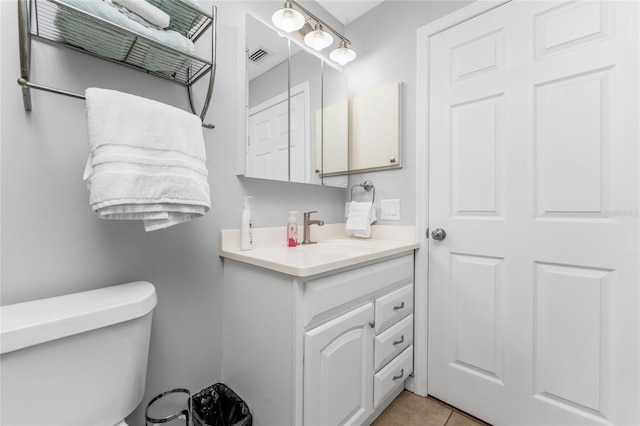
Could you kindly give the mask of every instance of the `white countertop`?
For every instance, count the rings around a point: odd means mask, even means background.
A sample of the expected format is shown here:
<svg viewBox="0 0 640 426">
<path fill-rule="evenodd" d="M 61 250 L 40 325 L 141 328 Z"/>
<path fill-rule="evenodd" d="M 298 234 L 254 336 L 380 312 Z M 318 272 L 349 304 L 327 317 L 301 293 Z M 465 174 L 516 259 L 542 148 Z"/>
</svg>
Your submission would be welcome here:
<svg viewBox="0 0 640 426">
<path fill-rule="evenodd" d="M 414 250 L 420 246 L 416 239 L 414 227 L 400 226 L 372 225 L 372 238 L 366 239 L 345 236 L 345 224 L 327 224 L 321 227 L 312 226 L 312 240 L 319 243 L 310 245 L 300 245 L 296 247 L 286 247 L 286 227 L 253 228 L 253 249 L 245 251 L 239 249 L 239 229 L 220 230 L 219 247 L 219 256 L 262 267 L 294 276 L 305 277 Z M 298 235 L 302 235 L 301 226 Z"/>
</svg>

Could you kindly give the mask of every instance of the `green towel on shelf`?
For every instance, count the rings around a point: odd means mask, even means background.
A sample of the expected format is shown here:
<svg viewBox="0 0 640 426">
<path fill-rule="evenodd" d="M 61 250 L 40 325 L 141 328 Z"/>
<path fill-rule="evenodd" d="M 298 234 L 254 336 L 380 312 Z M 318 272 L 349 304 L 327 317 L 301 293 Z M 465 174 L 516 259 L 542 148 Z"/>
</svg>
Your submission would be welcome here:
<svg viewBox="0 0 640 426">
<path fill-rule="evenodd" d="M 137 47 L 146 51 L 143 55 L 143 62 L 141 66 L 146 69 L 153 71 L 165 72 L 171 74 L 177 71 L 179 68 L 188 66 L 190 63 L 190 59 L 184 55 L 168 51 L 157 47 L 145 41 L 140 40 Z M 193 54 L 194 50 L 193 43 L 185 37 L 174 31 L 159 31 L 163 34 L 157 34 L 154 39 L 161 42 L 166 45 L 171 46 L 183 52 Z"/>
<path fill-rule="evenodd" d="M 123 60 L 135 39 L 135 36 L 124 36 L 119 32 L 104 26 L 97 25 L 93 22 L 84 18 L 81 14 L 68 8 L 58 6 L 54 24 L 60 29 L 63 39 L 68 43 L 98 55 L 117 60 Z M 130 20 L 102 0 L 62 0 L 64 3 L 119 25 L 126 26 L 125 19 Z"/>
<path fill-rule="evenodd" d="M 118 60 L 125 60 L 129 63 L 139 66 L 151 71 L 159 71 L 172 73 L 185 64 L 188 58 L 184 55 L 164 50 L 140 38 L 131 53 L 127 55 L 136 38 L 132 35 L 124 35 L 120 32 L 87 20 L 78 13 L 63 7 L 58 7 L 55 23 L 61 31 L 62 35 L 66 42 L 102 56 Z M 181 34 L 175 31 L 161 30 L 146 27 L 130 19 L 104 0 L 61 0 L 62 2 L 149 38 L 184 53 L 193 54 L 195 50 L 192 42 Z"/>
<path fill-rule="evenodd" d="M 152 4 L 162 10 L 170 16 L 170 22 L 167 28 L 168 29 L 176 31 L 183 35 L 188 37 L 193 35 L 191 32 L 194 27 L 200 22 L 202 15 L 182 5 L 181 3 L 185 3 L 199 10 L 202 10 L 197 0 L 147 0 Z"/>
</svg>

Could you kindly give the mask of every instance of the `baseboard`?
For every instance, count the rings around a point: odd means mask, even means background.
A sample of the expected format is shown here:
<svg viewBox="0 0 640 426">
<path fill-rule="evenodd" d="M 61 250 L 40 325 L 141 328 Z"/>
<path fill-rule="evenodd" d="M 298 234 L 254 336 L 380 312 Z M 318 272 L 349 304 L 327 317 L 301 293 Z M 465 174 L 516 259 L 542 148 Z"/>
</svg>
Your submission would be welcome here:
<svg viewBox="0 0 640 426">
<path fill-rule="evenodd" d="M 413 376 L 413 375 L 406 379 L 406 380 L 404 384 L 406 390 L 407 390 L 415 394 L 416 394 L 415 385 L 415 379 Z"/>
<path fill-rule="evenodd" d="M 368 426 L 376 420 L 380 415 L 391 403 L 404 389 L 404 387 L 399 385 L 389 393 L 386 398 L 381 401 L 381 402 L 371 415 L 361 424 L 364 426 Z"/>
</svg>

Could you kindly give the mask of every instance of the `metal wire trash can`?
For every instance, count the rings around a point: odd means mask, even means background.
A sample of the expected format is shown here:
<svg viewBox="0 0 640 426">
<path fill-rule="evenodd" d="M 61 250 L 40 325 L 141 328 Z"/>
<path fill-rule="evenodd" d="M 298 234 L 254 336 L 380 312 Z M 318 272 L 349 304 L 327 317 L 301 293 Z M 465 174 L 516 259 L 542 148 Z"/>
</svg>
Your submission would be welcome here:
<svg viewBox="0 0 640 426">
<path fill-rule="evenodd" d="M 202 390 L 191 397 L 192 419 L 194 426 L 252 426 L 252 415 L 246 403 L 232 390 L 222 383 L 216 383 Z"/>
<path fill-rule="evenodd" d="M 171 390 L 166 391 L 151 399 L 145 410 L 145 426 L 151 426 L 160 425 L 175 420 L 185 420 L 184 426 L 191 426 L 192 401 L 191 394 L 189 390 L 181 388 Z M 181 393 L 186 395 L 186 407 L 171 414 L 160 417 L 152 417 L 149 413 L 151 407 L 154 403 L 167 396 L 171 395 Z"/>
</svg>

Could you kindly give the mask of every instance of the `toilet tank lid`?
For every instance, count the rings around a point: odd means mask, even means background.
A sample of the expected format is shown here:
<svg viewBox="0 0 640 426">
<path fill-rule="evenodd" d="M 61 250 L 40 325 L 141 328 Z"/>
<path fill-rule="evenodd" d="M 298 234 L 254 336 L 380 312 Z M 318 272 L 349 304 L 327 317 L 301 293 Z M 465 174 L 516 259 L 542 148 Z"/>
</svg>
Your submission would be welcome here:
<svg viewBox="0 0 640 426">
<path fill-rule="evenodd" d="M 34 345 L 104 327 L 140 317 L 152 311 L 157 302 L 155 287 L 149 282 L 140 281 L 61 296 L 14 304 L 0 307 L 0 353 L 3 354 Z"/>
</svg>

